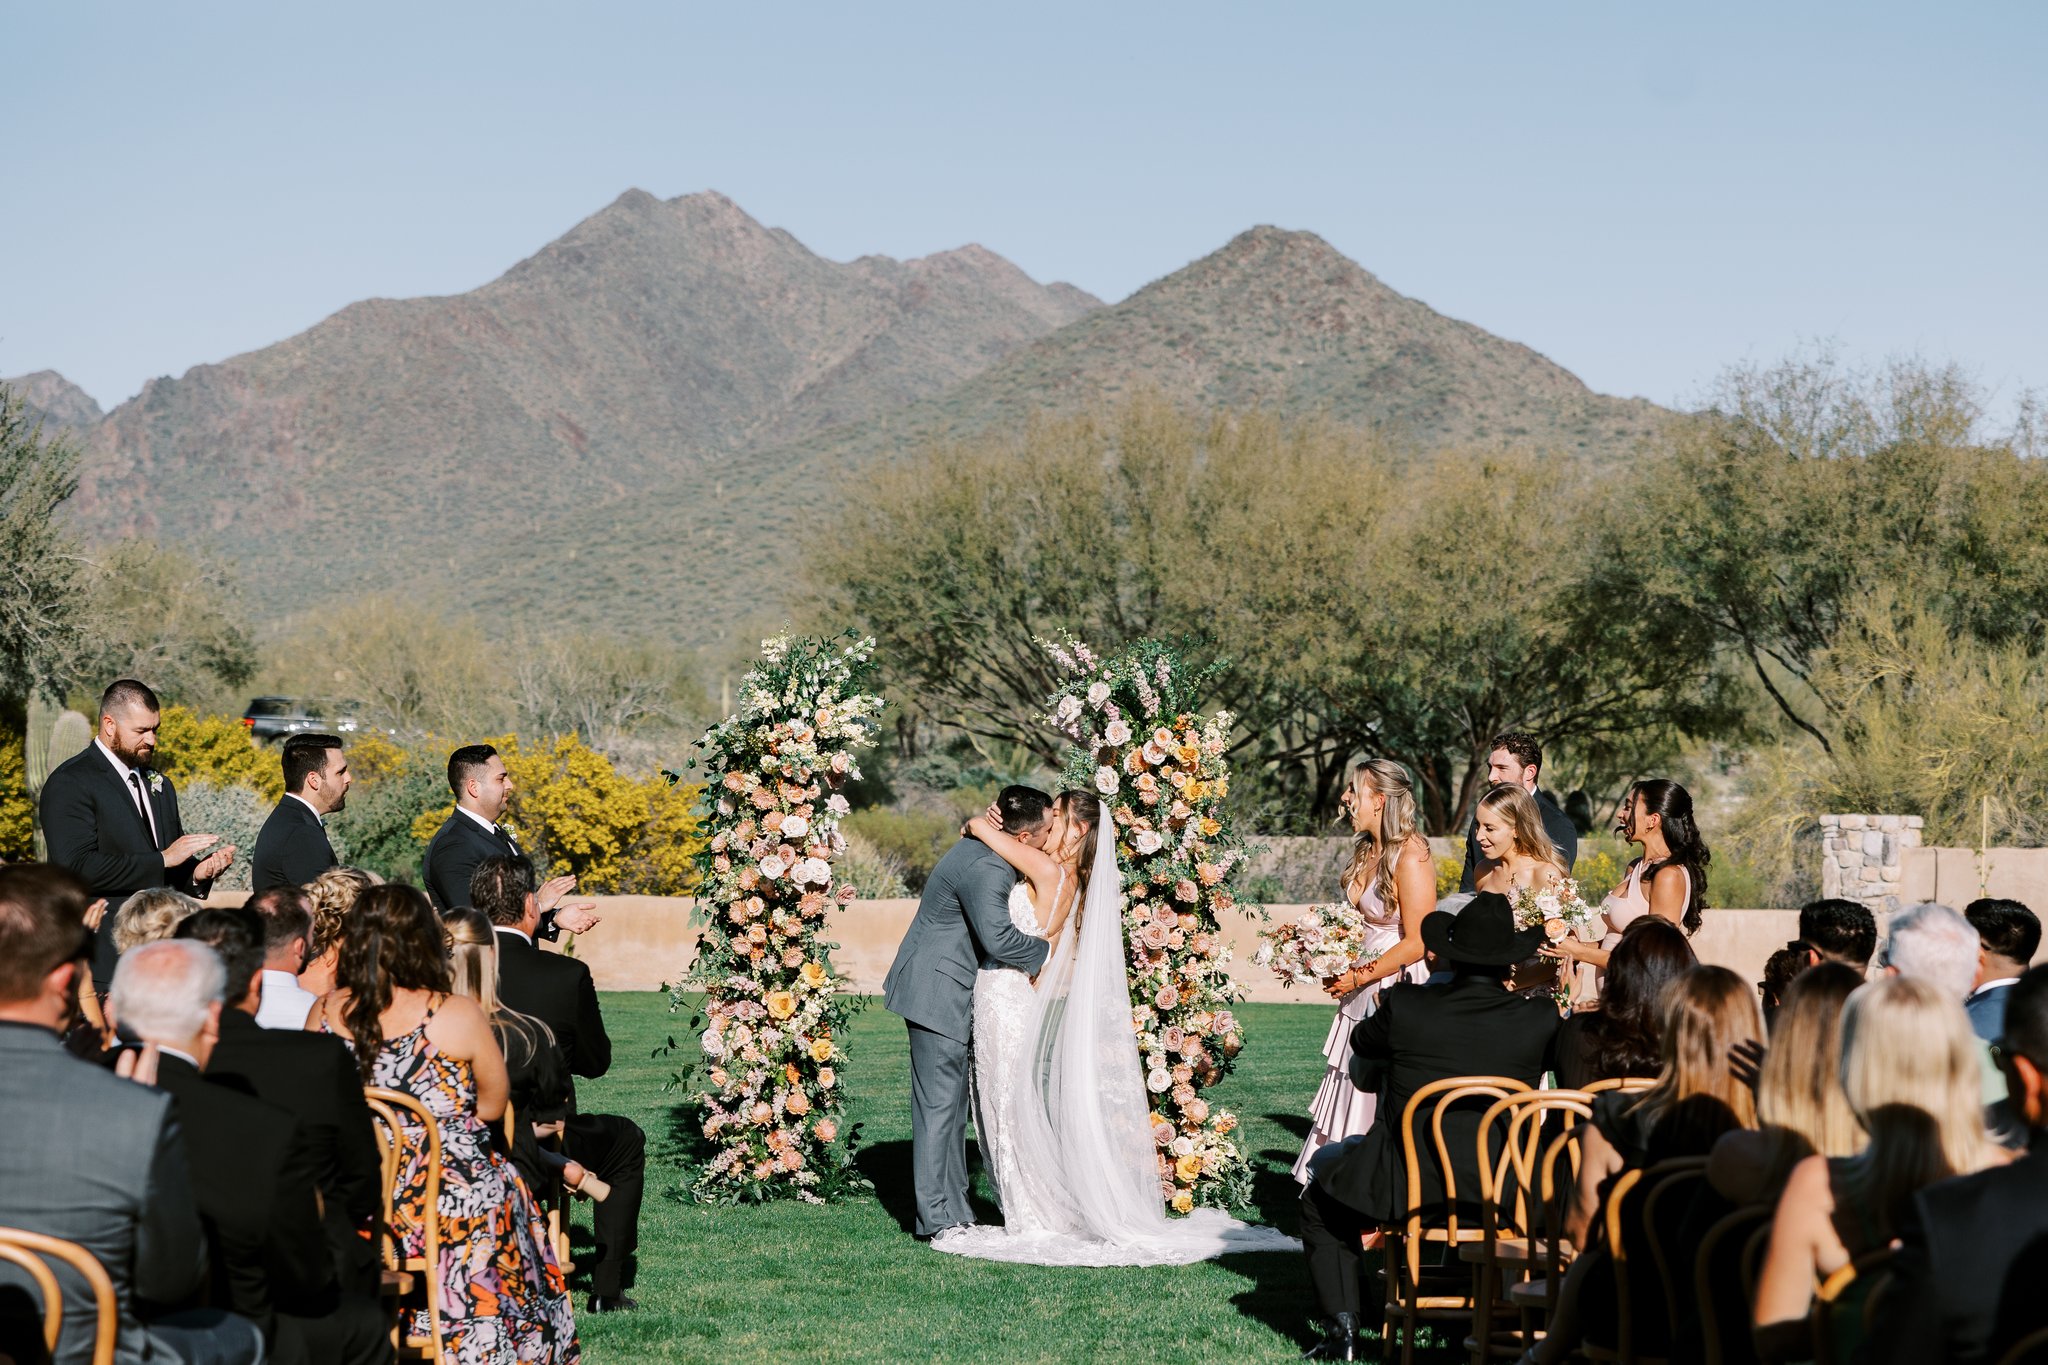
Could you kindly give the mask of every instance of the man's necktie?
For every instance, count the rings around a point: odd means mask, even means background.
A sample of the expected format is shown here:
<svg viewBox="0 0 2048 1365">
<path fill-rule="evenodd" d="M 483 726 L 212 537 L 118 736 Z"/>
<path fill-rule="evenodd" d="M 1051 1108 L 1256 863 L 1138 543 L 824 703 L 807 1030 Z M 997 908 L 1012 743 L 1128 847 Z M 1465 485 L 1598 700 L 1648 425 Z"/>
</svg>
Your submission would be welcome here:
<svg viewBox="0 0 2048 1365">
<path fill-rule="evenodd" d="M 152 809 L 145 793 L 140 775 L 131 769 L 128 774 L 128 782 L 133 792 L 139 812 L 143 815 L 151 833 L 153 843 L 161 847 Z"/>
</svg>

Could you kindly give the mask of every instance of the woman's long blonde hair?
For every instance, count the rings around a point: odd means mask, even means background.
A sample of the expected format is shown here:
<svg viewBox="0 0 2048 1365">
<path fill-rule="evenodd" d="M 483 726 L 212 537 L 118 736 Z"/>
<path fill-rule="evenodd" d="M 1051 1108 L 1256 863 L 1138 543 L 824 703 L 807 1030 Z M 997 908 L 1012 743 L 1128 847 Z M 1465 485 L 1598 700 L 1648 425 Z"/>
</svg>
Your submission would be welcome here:
<svg viewBox="0 0 2048 1365">
<path fill-rule="evenodd" d="M 1549 862 L 1568 878 L 1572 871 L 1545 829 L 1537 802 L 1523 787 L 1511 783 L 1496 783 L 1483 794 L 1478 803 L 1479 809 L 1503 815 L 1513 832 L 1515 850 L 1525 856 Z"/>
<path fill-rule="evenodd" d="M 441 921 L 447 935 L 454 993 L 476 1001 L 487 1017 L 495 1020 L 504 1009 L 497 993 L 497 948 L 495 931 L 488 917 L 482 912 L 469 907 L 456 907 L 442 912 Z"/>
<path fill-rule="evenodd" d="M 1656 1123 L 1667 1117 L 1696 1118 L 1706 1126 L 1756 1126 L 1756 1099 L 1748 1084 L 1737 1075 L 1731 1063 L 1732 1050 L 1740 1043 L 1762 1043 L 1764 1034 L 1760 1009 L 1752 988 L 1726 967 L 1702 964 L 1688 969 L 1664 987 L 1661 1000 L 1663 1061 L 1657 1081 L 1629 1111 L 1647 1110 Z"/>
<path fill-rule="evenodd" d="M 1370 884 L 1387 910 L 1399 911 L 1396 872 L 1409 841 L 1418 834 L 1418 816 L 1411 778 L 1402 764 L 1378 757 L 1358 763 L 1349 779 L 1354 813 L 1368 809 L 1367 798 L 1373 792 L 1386 797 L 1378 828 L 1358 831 L 1342 883 L 1349 895 Z"/>
<path fill-rule="evenodd" d="M 1860 987 L 1850 998 L 1843 1016 L 1840 1069 L 1847 1102 L 1868 1133 L 1869 1145 L 1848 1163 L 1846 1182 L 1873 1216 L 1883 1237 L 1892 1236 L 1899 1214 L 1916 1191 L 1938 1181 L 1983 1170 L 1997 1159 L 1997 1150 L 1984 1125 L 1978 1044 L 1962 1006 L 1923 980 L 1890 975 Z"/>
<path fill-rule="evenodd" d="M 1845 1157 L 1862 1150 L 1866 1136 L 1843 1088 L 1840 1068 L 1845 1003 L 1863 983 L 1860 973 L 1840 963 L 1821 963 L 1794 979 L 1771 1026 L 1769 1047 L 1760 1070 L 1756 1099 L 1757 1122 L 1777 1138 L 1766 1180 L 1771 1189 L 1781 1188 L 1793 1165 L 1806 1156 Z"/>
</svg>

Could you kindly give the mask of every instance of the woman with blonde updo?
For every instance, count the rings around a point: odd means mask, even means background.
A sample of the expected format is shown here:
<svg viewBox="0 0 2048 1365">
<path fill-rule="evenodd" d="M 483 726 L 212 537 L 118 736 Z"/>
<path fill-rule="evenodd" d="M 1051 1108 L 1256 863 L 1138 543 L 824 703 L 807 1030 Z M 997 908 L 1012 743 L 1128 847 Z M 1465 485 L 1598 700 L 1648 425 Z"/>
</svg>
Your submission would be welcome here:
<svg viewBox="0 0 2048 1365">
<path fill-rule="evenodd" d="M 1346 971 L 1324 983 L 1324 990 L 1340 1003 L 1323 1051 L 1329 1066 L 1310 1107 L 1311 1128 L 1293 1172 L 1306 1185 L 1310 1160 L 1319 1149 L 1370 1129 L 1377 1098 L 1360 1090 L 1350 1079 L 1351 1034 L 1358 1022 L 1373 1012 L 1381 992 L 1393 981 L 1423 979 L 1421 923 L 1436 907 L 1435 870 L 1428 843 L 1419 830 L 1411 780 L 1403 766 L 1385 758 L 1358 763 L 1341 800 L 1356 840 L 1342 883 L 1344 896 L 1363 916 L 1368 926 L 1364 952 Z"/>
<path fill-rule="evenodd" d="M 335 989 L 337 960 L 347 921 L 362 893 L 382 881 L 375 874 L 362 869 L 337 867 L 322 873 L 305 887 L 312 904 L 312 932 L 305 963 L 299 977 L 301 987 L 317 996 Z"/>
</svg>

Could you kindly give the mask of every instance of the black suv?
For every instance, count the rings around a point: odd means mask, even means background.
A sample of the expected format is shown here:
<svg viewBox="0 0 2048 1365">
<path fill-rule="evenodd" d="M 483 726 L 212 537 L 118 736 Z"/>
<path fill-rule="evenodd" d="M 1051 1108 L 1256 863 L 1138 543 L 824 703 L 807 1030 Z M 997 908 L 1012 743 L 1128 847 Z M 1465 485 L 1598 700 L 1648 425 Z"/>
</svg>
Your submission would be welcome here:
<svg viewBox="0 0 2048 1365">
<path fill-rule="evenodd" d="M 358 707 L 351 705 L 336 708 L 332 715 L 319 703 L 303 702 L 285 697 L 268 696 L 255 698 L 249 702 L 241 722 L 259 742 L 275 742 L 297 732 L 314 731 L 338 734 L 350 734 L 359 730 Z"/>
</svg>

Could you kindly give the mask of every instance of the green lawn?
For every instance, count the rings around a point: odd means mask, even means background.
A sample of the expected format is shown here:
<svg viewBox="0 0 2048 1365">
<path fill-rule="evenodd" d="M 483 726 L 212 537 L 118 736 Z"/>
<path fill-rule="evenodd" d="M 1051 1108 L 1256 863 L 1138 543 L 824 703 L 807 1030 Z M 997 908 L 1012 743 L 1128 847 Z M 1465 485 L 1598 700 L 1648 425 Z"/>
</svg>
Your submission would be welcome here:
<svg viewBox="0 0 2048 1365">
<path fill-rule="evenodd" d="M 610 1076 L 578 1085 L 584 1109 L 632 1115 L 648 1131 L 651 1162 L 634 1314 L 578 1317 L 587 1358 L 600 1365 L 631 1361 L 746 1361 L 770 1359 L 1071 1361 L 1093 1357 L 1151 1361 L 1292 1361 L 1308 1342 L 1312 1300 L 1299 1254 L 1242 1255 L 1188 1267 L 1063 1269 L 978 1262 L 935 1253 L 910 1238 L 908 1055 L 902 1023 L 871 1000 L 848 1041 L 855 1120 L 864 1124 L 861 1164 L 876 1190 L 834 1206 L 705 1207 L 688 1201 L 674 1133 L 677 1095 L 662 1090 L 678 1062 L 696 1056 L 686 1014 L 672 1016 L 658 993 L 607 993 L 603 1004 L 616 1051 Z M 1320 1078 L 1329 1007 L 1245 1005 L 1247 1048 L 1216 1098 L 1239 1115 L 1245 1142 L 1259 1169 L 1256 1196 L 1261 1220 L 1293 1232 L 1295 1187 L 1288 1172 L 1306 1128 L 1305 1109 Z M 580 1254 L 588 1253 L 588 1205 L 579 1205 L 575 1237 Z M 588 1290 L 580 1273 L 571 1279 L 580 1310 Z M 976 1192 L 990 1203 L 983 1217 L 998 1218 L 984 1178 Z M 654 1055 L 672 1036 L 676 1057 Z"/>
</svg>

